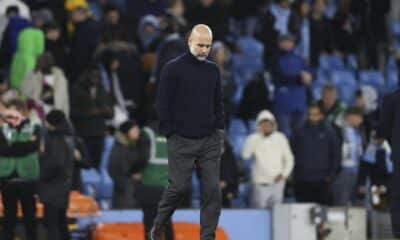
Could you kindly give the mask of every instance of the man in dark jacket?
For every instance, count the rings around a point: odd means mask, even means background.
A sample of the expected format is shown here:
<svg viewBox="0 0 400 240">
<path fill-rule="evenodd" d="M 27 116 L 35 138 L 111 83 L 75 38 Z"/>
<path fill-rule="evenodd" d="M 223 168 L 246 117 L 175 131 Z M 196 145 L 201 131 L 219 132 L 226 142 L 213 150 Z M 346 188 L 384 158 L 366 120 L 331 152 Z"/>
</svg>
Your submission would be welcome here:
<svg viewBox="0 0 400 240">
<path fill-rule="evenodd" d="M 317 105 L 312 105 L 308 111 L 308 120 L 303 127 L 295 131 L 291 139 L 292 148 L 295 158 L 294 178 L 295 186 L 295 197 L 298 202 L 315 202 L 321 204 L 330 205 L 332 200 L 331 191 L 332 183 L 337 173 L 341 157 L 341 151 L 335 131 L 328 125 L 323 122 L 323 116 L 321 110 Z"/>
<path fill-rule="evenodd" d="M 210 240 L 215 239 L 215 232 L 218 222 L 221 206 L 221 193 L 219 185 L 220 176 L 220 159 L 222 152 L 224 121 L 224 111 L 221 81 L 219 70 L 215 63 L 206 60 L 211 49 L 212 39 L 212 31 L 207 25 L 199 24 L 193 28 L 188 41 L 190 51 L 168 62 L 162 71 L 156 102 L 156 108 L 160 121 L 160 130 L 168 139 L 169 185 L 161 200 L 151 234 L 151 240 L 160 240 L 162 235 L 164 226 L 168 221 L 178 205 L 191 182 L 192 171 L 195 164 L 199 170 L 202 189 L 201 198 L 201 240 Z"/>
<path fill-rule="evenodd" d="M 307 108 L 307 88 L 311 83 L 313 78 L 310 72 L 310 69 L 303 58 L 294 53 L 294 47 L 295 41 L 294 36 L 290 35 L 283 35 L 279 37 L 279 51 L 271 65 L 271 69 L 272 79 L 275 84 L 274 102 L 273 107 L 280 129 L 289 137 L 291 133 L 292 129 L 296 128 L 303 123 L 305 112 Z"/>
<path fill-rule="evenodd" d="M 141 171 L 146 164 L 150 155 L 150 143 L 148 138 L 142 133 L 138 125 L 135 121 L 129 120 L 122 124 L 116 134 L 116 141 L 112 149 L 109 159 L 108 172 L 114 182 L 113 201 L 113 208 L 118 209 L 127 209 L 137 207 L 137 202 L 134 197 L 136 183 L 140 181 L 141 177 Z"/>
<path fill-rule="evenodd" d="M 393 172 L 390 186 L 390 208 L 392 221 L 392 225 L 393 233 L 396 238 L 400 238 L 400 189 L 398 188 L 398 184 L 400 180 L 400 90 L 395 91 L 395 92 L 388 95 L 384 98 L 383 104 L 381 108 L 380 121 L 380 125 L 379 129 L 377 133 L 377 137 L 382 144 L 384 138 L 390 141 L 392 149 Z"/>
<path fill-rule="evenodd" d="M 74 24 L 75 29 L 70 40 L 70 57 L 69 61 L 70 65 L 69 67 L 68 76 L 71 82 L 76 82 L 78 78 L 80 73 L 90 67 L 93 62 L 93 56 L 101 36 L 101 31 L 100 24 L 90 17 L 89 10 L 81 7 L 79 7 L 71 11 L 71 19 Z"/>
<path fill-rule="evenodd" d="M 53 110 L 46 116 L 47 134 L 44 143 L 44 151 L 41 156 L 41 177 L 39 191 L 40 200 L 44 205 L 44 218 L 46 229 L 48 239 L 63 240 L 70 238 L 67 223 L 66 213 L 69 202 L 69 195 L 71 188 L 71 184 L 73 173 L 74 149 L 73 138 L 65 133 L 65 128 L 66 118 L 63 112 L 57 110 Z"/>
</svg>

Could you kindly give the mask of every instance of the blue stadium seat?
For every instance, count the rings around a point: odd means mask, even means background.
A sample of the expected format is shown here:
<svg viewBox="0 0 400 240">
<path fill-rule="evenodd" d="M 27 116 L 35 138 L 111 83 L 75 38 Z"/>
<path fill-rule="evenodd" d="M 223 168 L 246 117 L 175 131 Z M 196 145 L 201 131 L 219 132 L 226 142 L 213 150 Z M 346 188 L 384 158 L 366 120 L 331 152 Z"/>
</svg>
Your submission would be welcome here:
<svg viewBox="0 0 400 240">
<path fill-rule="evenodd" d="M 400 22 L 398 21 L 392 21 L 391 20 L 390 25 L 391 34 L 396 37 L 400 36 Z"/>
<path fill-rule="evenodd" d="M 233 120 L 232 118 L 228 131 L 229 135 L 240 134 L 248 134 L 248 130 L 245 123 L 242 119 L 234 118 Z"/>
<path fill-rule="evenodd" d="M 368 85 L 373 87 L 379 92 L 377 93 L 382 93 L 385 89 L 385 80 L 382 72 L 378 71 L 360 71 L 359 82 L 361 86 L 366 85 Z"/>
<path fill-rule="evenodd" d="M 90 195 L 91 196 L 96 197 L 101 187 L 101 179 L 100 175 L 97 171 L 96 169 L 92 168 L 88 169 L 82 169 L 81 172 L 82 181 L 83 187 L 83 191 L 86 195 Z"/>
<path fill-rule="evenodd" d="M 103 169 L 107 169 L 108 165 L 108 162 L 111 151 L 114 144 L 115 140 L 114 136 L 109 135 L 104 138 L 104 142 L 103 151 L 101 157 L 100 168 Z"/>
<path fill-rule="evenodd" d="M 388 71 L 387 74 L 386 91 L 386 92 L 390 92 L 395 90 L 399 88 L 399 83 L 400 85 L 399 79 L 398 72 L 393 70 L 394 71 Z"/>
<path fill-rule="evenodd" d="M 319 68 L 325 71 L 334 70 L 341 70 L 345 68 L 345 66 L 341 58 L 337 56 L 333 55 L 328 55 L 324 54 L 320 56 L 319 61 Z"/>
<path fill-rule="evenodd" d="M 98 191 L 98 193 L 96 196 L 97 199 L 111 200 L 112 199 L 113 189 L 113 181 L 109 175 L 107 169 L 101 169 L 100 171 L 101 183 L 101 187 Z"/>
<path fill-rule="evenodd" d="M 357 89 L 357 84 L 354 73 L 351 71 L 347 70 L 343 70 L 341 71 L 333 71 L 331 75 L 331 81 L 333 85 L 335 85 L 338 91 L 339 97 L 342 101 L 350 105 L 354 100 L 354 94 Z"/>
<path fill-rule="evenodd" d="M 242 149 L 247 137 L 248 137 L 248 134 L 239 134 L 241 133 L 237 134 L 230 135 L 230 140 L 232 145 L 234 156 L 235 154 L 236 159 L 241 159 L 241 153 Z"/>
</svg>

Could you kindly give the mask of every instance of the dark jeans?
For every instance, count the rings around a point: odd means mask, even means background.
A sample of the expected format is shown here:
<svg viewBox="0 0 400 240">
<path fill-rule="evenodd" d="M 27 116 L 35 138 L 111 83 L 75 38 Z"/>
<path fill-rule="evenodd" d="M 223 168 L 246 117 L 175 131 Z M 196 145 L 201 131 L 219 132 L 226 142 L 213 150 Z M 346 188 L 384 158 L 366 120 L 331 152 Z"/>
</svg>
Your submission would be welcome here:
<svg viewBox="0 0 400 240">
<path fill-rule="evenodd" d="M 212 135 L 197 139 L 191 139 L 182 137 L 177 135 L 173 135 L 168 138 L 169 174 L 169 185 L 164 193 L 158 208 L 157 216 L 155 220 L 155 224 L 160 225 L 167 223 L 171 216 L 178 206 L 186 190 L 191 183 L 191 179 L 194 165 L 198 168 L 200 178 L 201 190 L 201 214 L 200 218 L 201 230 L 201 240 L 215 240 L 215 232 L 218 222 L 221 209 L 221 191 L 219 186 L 220 172 L 220 159 L 222 152 L 223 137 L 216 130 Z"/>
<path fill-rule="evenodd" d="M 44 204 L 44 218 L 47 236 L 48 239 L 55 240 L 70 240 L 70 236 L 68 228 L 68 223 L 66 213 L 66 209 L 64 208 L 60 208 L 53 206 L 50 204 Z"/>
<path fill-rule="evenodd" d="M 148 240 L 149 235 L 148 234 L 150 231 L 157 213 L 158 204 L 160 201 L 164 191 L 164 187 L 158 186 L 150 186 L 139 183 L 136 187 L 135 196 L 139 203 L 142 209 L 143 213 L 143 223 L 145 227 L 145 239 Z M 171 221 L 168 221 L 166 225 L 165 232 L 165 240 L 173 240 L 174 238 L 173 229 Z"/>
<path fill-rule="evenodd" d="M 296 201 L 300 203 L 316 203 L 329 206 L 332 205 L 332 188 L 331 183 L 328 183 L 324 181 L 312 182 L 300 181 L 296 181 L 294 185 L 294 189 Z"/>
<path fill-rule="evenodd" d="M 104 136 L 85 136 L 83 138 L 87 147 L 91 161 L 93 167 L 97 169 L 99 169 L 99 167 L 101 160 L 101 155 L 103 151 L 104 143 Z"/>
<path fill-rule="evenodd" d="M 1 193 L 2 191 L 2 200 L 4 208 L 4 240 L 15 240 L 15 231 L 17 220 L 17 207 L 18 199 L 21 203 L 23 214 L 23 219 L 25 228 L 26 238 L 28 240 L 37 240 L 36 217 L 36 211 L 35 198 L 34 198 L 36 187 L 35 183 L 29 182 L 7 182 L 7 181 L 3 183 Z"/>
</svg>

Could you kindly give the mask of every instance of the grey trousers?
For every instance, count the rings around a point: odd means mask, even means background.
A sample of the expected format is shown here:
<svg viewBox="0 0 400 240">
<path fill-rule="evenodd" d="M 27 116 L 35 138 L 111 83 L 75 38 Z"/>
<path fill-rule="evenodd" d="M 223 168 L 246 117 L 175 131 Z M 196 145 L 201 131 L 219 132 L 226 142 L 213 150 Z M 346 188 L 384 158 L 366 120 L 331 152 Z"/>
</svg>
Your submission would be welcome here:
<svg viewBox="0 0 400 240">
<path fill-rule="evenodd" d="M 221 191 L 219 186 L 220 174 L 220 158 L 222 154 L 223 138 L 216 130 L 213 134 L 207 137 L 196 139 L 185 138 L 177 135 L 173 135 L 169 137 L 167 142 L 168 146 L 168 150 L 169 184 L 161 199 L 154 224 L 160 225 L 164 225 L 170 218 L 182 199 L 186 190 L 191 183 L 191 178 L 194 166 L 195 164 L 199 171 L 201 188 L 201 212 L 200 216 L 201 232 L 201 240 L 215 240 L 215 232 L 218 222 L 221 209 Z"/>
<path fill-rule="evenodd" d="M 285 184 L 284 180 L 279 182 L 268 185 L 258 184 L 253 184 L 252 187 L 251 202 L 251 206 L 254 208 L 272 208 L 276 204 L 281 204 L 283 200 L 284 190 Z"/>
</svg>

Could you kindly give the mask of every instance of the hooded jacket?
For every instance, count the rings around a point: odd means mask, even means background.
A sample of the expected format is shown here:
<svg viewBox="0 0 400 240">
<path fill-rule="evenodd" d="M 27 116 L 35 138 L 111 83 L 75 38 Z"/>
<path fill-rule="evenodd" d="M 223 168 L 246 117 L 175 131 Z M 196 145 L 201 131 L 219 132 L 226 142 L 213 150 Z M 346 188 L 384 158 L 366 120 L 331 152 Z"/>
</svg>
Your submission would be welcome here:
<svg viewBox="0 0 400 240">
<path fill-rule="evenodd" d="M 260 112 L 257 118 L 257 125 L 264 121 L 270 121 L 274 124 L 275 128 L 273 132 L 270 135 L 266 136 L 260 132 L 255 132 L 247 138 L 242 151 L 242 157 L 247 160 L 254 157 L 254 164 L 252 168 L 252 182 L 256 184 L 270 184 L 274 183 L 275 179 L 278 175 L 282 175 L 287 178 L 291 173 L 294 163 L 293 155 L 287 139 L 284 134 L 281 133 L 276 130 L 277 124 L 274 116 L 268 109 Z"/>
</svg>

